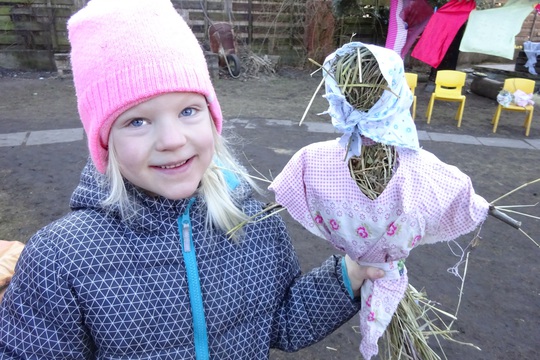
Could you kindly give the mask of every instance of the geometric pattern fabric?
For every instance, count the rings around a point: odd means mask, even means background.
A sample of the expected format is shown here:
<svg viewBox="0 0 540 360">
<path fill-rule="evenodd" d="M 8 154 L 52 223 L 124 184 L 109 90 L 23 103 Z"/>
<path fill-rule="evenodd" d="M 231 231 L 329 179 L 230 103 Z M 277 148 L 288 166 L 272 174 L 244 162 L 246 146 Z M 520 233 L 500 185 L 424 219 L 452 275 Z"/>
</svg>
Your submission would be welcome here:
<svg viewBox="0 0 540 360">
<path fill-rule="evenodd" d="M 122 221 L 116 212 L 103 209 L 99 204 L 106 196 L 93 165 L 88 163 L 71 200 L 72 212 L 42 229 L 28 242 L 21 256 L 16 273 L 0 307 L 0 359 L 193 359 L 195 355 L 191 312 L 187 280 L 176 220 L 183 212 L 189 200 L 173 201 L 162 198 L 151 198 L 131 188 L 140 205 L 134 217 Z M 333 256 L 308 274 L 301 276 L 299 263 L 282 219 L 277 215 L 245 226 L 245 238 L 238 243 L 231 242 L 220 230 L 205 229 L 205 205 L 198 197 L 190 212 L 208 334 L 210 359 L 268 359 L 270 347 L 293 351 L 319 341 L 353 316 L 359 309 L 359 300 L 351 300 L 343 283 L 339 256 Z M 247 214 L 255 214 L 261 210 L 261 203 L 251 198 L 251 189 L 242 183 L 234 192 Z"/>
</svg>

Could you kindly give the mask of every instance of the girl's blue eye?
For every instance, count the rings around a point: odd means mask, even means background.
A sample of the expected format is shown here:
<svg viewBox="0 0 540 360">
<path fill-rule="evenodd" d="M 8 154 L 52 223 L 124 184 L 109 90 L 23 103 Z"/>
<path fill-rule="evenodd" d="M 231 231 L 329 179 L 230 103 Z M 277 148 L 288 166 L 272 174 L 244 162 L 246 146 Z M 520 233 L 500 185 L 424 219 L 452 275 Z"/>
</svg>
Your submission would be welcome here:
<svg viewBox="0 0 540 360">
<path fill-rule="evenodd" d="M 131 120 L 130 125 L 134 127 L 139 127 L 143 125 L 144 123 L 144 119 L 140 118 L 136 118 L 136 119 Z"/>
<path fill-rule="evenodd" d="M 191 116 L 195 114 L 195 109 L 190 107 L 187 108 L 181 111 L 180 115 L 183 116 Z"/>
</svg>

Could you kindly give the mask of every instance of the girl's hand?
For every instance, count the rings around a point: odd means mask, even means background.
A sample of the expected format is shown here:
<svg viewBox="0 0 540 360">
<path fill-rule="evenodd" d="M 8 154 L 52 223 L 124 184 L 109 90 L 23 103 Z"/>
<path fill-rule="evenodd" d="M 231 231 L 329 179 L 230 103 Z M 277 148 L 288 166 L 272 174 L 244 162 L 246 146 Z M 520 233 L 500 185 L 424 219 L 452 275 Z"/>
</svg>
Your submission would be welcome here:
<svg viewBox="0 0 540 360">
<path fill-rule="evenodd" d="M 384 277 L 385 273 L 384 271 L 378 268 L 374 267 L 362 266 L 358 264 L 354 261 L 346 254 L 345 259 L 347 269 L 347 273 L 350 281 L 353 292 L 355 297 L 360 295 L 360 288 L 366 279 L 369 279 L 373 281 Z"/>
</svg>

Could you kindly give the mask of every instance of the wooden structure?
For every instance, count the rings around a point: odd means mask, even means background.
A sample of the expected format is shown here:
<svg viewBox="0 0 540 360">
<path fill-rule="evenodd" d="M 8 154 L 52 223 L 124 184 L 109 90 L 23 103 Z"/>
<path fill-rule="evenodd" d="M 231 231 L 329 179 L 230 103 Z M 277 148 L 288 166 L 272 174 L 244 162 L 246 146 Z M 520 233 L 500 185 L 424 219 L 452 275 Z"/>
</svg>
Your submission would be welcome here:
<svg viewBox="0 0 540 360">
<path fill-rule="evenodd" d="M 305 55 L 303 35 L 305 2 L 300 0 L 203 0 L 199 1 L 187 0 L 172 0 L 175 7 L 188 23 L 202 44 L 208 41 L 207 30 L 212 22 L 227 21 L 233 24 L 239 46 L 248 45 L 256 52 L 260 51 L 266 54 L 279 54 L 283 62 L 294 62 Z M 71 15 L 86 4 L 88 0 L 1 0 L 0 5 L 0 67 L 14 69 L 55 70 L 55 54 L 69 52 L 69 44 L 67 38 L 67 21 Z M 65 64 L 65 58 L 56 56 L 62 60 Z"/>
<path fill-rule="evenodd" d="M 328 34 L 333 37 L 335 48 L 350 40 L 356 40 L 380 45 L 384 45 L 386 30 L 383 22 L 370 14 L 381 14 L 389 5 L 383 0 L 362 0 L 362 12 L 357 16 L 335 19 L 324 17 L 323 23 L 312 14 L 321 14 L 320 8 L 328 12 L 330 0 L 172 0 L 175 7 L 191 27 L 199 40 L 204 44 L 208 39 L 207 30 L 212 22 L 221 21 L 230 22 L 234 27 L 238 46 L 249 46 L 255 53 L 279 55 L 283 64 L 304 64 L 308 56 L 320 50 L 320 58 L 329 51 Z M 0 67 L 10 69 L 54 70 L 56 66 L 54 54 L 70 52 L 67 37 L 66 22 L 71 15 L 86 4 L 88 0 L 0 0 Z M 540 42 L 540 21 L 533 11 L 524 23 L 521 33 L 516 38 L 516 46 L 520 46 L 525 41 Z M 317 44 L 313 44 L 313 39 L 319 39 Z M 325 34 L 321 33 L 321 29 L 325 29 Z M 357 35 L 351 39 L 352 33 Z"/>
<path fill-rule="evenodd" d="M 48 70 L 54 68 L 54 62 L 53 53 L 70 51 L 66 31 L 66 22 L 76 8 L 82 6 L 82 1 L 78 0 L 1 0 L 0 5 L 0 67 L 12 69 L 25 69 Z"/>
</svg>

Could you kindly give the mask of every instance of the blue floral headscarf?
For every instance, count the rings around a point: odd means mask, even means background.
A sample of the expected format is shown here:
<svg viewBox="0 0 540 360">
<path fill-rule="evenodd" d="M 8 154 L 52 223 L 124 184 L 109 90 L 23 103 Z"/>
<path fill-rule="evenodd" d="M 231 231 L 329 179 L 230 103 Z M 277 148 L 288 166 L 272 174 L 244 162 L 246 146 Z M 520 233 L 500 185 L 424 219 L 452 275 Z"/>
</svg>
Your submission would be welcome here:
<svg viewBox="0 0 540 360">
<path fill-rule="evenodd" d="M 323 113 L 331 115 L 333 127 L 344 135 L 340 138 L 340 144 L 348 150 L 346 160 L 361 154 L 362 136 L 366 137 L 376 142 L 398 147 L 402 147 L 415 150 L 419 149 L 418 137 L 415 125 L 410 113 L 413 96 L 407 84 L 404 74 L 403 62 L 400 56 L 392 50 L 373 45 L 364 44 L 360 42 L 351 42 L 343 46 L 327 57 L 323 65 L 324 71 L 326 93 L 324 96 L 329 103 L 329 109 Z M 379 100 L 367 111 L 358 110 L 349 104 L 335 80 L 332 70 L 332 65 L 336 58 L 355 52 L 362 47 L 367 48 L 376 58 L 381 72 L 388 84 L 391 91 L 385 89 Z"/>
</svg>

